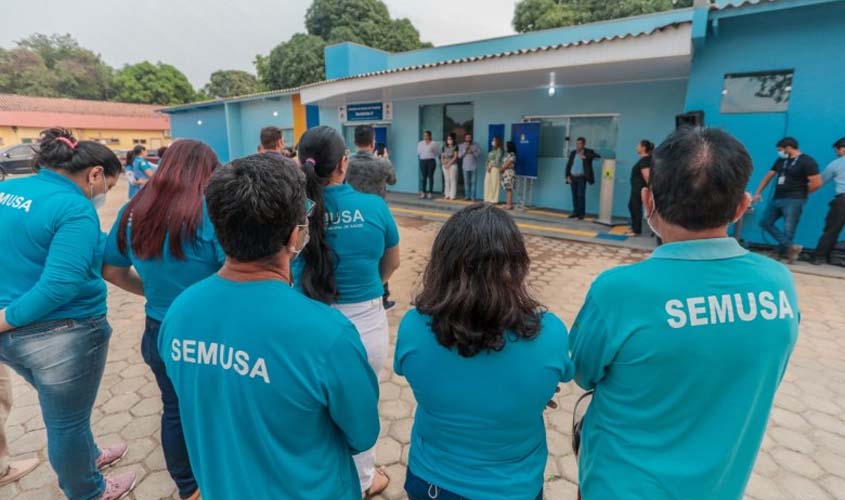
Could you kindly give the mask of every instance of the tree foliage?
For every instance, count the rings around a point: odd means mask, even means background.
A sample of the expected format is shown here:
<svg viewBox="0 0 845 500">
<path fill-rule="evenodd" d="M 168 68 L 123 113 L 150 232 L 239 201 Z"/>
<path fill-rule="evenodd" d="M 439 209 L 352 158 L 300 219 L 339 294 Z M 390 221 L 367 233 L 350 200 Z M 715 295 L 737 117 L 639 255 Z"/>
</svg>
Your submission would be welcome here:
<svg viewBox="0 0 845 500">
<path fill-rule="evenodd" d="M 248 72 L 239 70 L 219 70 L 212 73 L 209 82 L 203 89 L 204 95 L 210 98 L 224 98 L 258 92 L 261 88 L 256 77 Z"/>
<path fill-rule="evenodd" d="M 259 79 L 264 86 L 271 89 L 294 87 L 318 81 L 325 77 L 323 52 L 326 45 L 344 42 L 353 42 L 382 50 L 394 52 L 411 50 L 432 46 L 420 41 L 419 33 L 408 19 L 392 19 L 386 6 L 381 0 L 314 0 L 307 11 L 305 19 L 307 34 L 298 33 L 288 41 L 278 45 L 267 55 L 257 55 L 255 63 Z"/>
<path fill-rule="evenodd" d="M 165 105 L 175 105 L 187 103 L 196 99 L 197 95 L 186 76 L 173 66 L 159 62 L 155 65 L 147 61 L 131 65 L 127 65 L 115 74 L 114 80 L 116 100 L 124 102 L 139 103 L 151 103 Z"/>
<path fill-rule="evenodd" d="M 614 1 L 600 0 L 520 0 L 516 5 L 512 22 L 514 29 L 519 33 L 561 27 L 619 18 L 645 14 L 692 6 L 694 0 L 618 0 Z"/>
</svg>

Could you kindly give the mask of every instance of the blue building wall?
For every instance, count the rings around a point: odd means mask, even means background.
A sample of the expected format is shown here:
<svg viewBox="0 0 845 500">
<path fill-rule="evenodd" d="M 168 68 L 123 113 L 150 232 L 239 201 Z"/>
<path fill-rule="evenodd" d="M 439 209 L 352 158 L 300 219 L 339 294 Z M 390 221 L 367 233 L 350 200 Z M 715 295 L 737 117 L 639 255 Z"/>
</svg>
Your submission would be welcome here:
<svg viewBox="0 0 845 500">
<path fill-rule="evenodd" d="M 215 151 L 222 162 L 227 162 L 233 159 L 255 153 L 258 145 L 261 128 L 271 125 L 287 129 L 294 127 L 291 96 L 278 96 L 273 98 L 217 103 L 204 107 L 199 107 L 171 113 L 171 133 L 174 138 L 189 138 L 203 141 L 210 145 Z M 198 121 L 202 121 L 202 125 L 198 125 Z"/>
<path fill-rule="evenodd" d="M 388 66 L 388 59 L 390 54 L 380 50 L 349 42 L 345 42 L 340 44 L 329 46 L 324 50 L 325 58 L 326 78 L 330 80 L 347 76 L 385 70 Z"/>
<path fill-rule="evenodd" d="M 195 139 L 206 143 L 216 152 L 221 162 L 226 162 L 230 161 L 230 155 L 227 132 L 227 125 L 225 109 L 223 104 L 218 104 L 207 108 L 196 108 L 182 112 L 175 112 L 170 114 L 171 128 L 171 134 L 174 139 Z"/>
<path fill-rule="evenodd" d="M 845 135 L 845 116 L 842 112 L 842 99 L 845 94 L 845 82 L 839 61 L 845 41 L 845 1 L 774 11 L 766 11 L 719 19 L 717 29 L 710 28 L 705 43 L 695 50 L 686 104 L 686 110 L 704 110 L 707 125 L 723 128 L 738 137 L 747 147 L 754 161 L 755 171 L 748 188 L 752 192 L 775 160 L 775 142 L 785 136 L 795 136 L 799 141 L 801 150 L 815 158 L 822 168 L 835 157 L 831 146 L 834 140 Z M 786 113 L 720 114 L 724 74 L 776 70 L 795 69 L 789 108 Z M 811 196 L 798 227 L 797 242 L 809 247 L 814 247 L 821 232 L 828 204 L 833 194 L 833 187 L 827 186 Z M 755 242 L 773 243 L 773 239 L 759 230 L 758 221 L 765 204 L 760 205 L 743 229 L 743 237 Z M 771 196 L 771 186 L 763 198 Z M 794 1 L 796 7 L 805 2 Z"/>
<path fill-rule="evenodd" d="M 391 191 L 412 193 L 418 191 L 418 163 L 415 146 L 420 139 L 420 106 L 434 104 L 472 102 L 474 106 L 474 128 L 476 140 L 486 153 L 487 130 L 490 124 L 505 124 L 505 137 L 510 138 L 511 124 L 520 122 L 525 115 L 618 113 L 617 170 L 614 191 L 614 215 L 627 217 L 631 167 L 639 160 L 635 150 L 638 142 L 645 138 L 659 143 L 674 127 L 674 116 L 683 111 L 686 87 L 686 80 L 562 88 L 555 97 L 550 98 L 545 91 L 525 91 L 502 93 L 472 94 L 440 98 L 394 101 L 394 119 L 389 128 L 388 141 L 392 160 L 397 171 L 397 183 Z M 559 209 L 571 209 L 571 192 L 564 180 L 564 159 L 540 159 L 539 178 L 535 184 L 534 205 Z M 320 119 L 322 124 L 341 129 L 336 108 L 321 107 Z M 588 188 L 588 212 L 597 213 L 600 181 Z M 436 187 L 441 186 L 438 173 Z M 483 187 L 479 178 L 478 189 Z"/>
</svg>

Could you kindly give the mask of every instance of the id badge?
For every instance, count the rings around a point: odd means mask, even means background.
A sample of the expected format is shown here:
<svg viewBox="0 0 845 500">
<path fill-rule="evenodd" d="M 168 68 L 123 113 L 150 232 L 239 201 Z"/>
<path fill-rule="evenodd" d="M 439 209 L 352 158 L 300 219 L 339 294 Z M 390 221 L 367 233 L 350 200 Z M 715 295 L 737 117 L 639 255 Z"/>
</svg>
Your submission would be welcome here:
<svg viewBox="0 0 845 500">
<path fill-rule="evenodd" d="M 780 175 L 778 179 L 778 185 L 784 185 L 786 181 L 786 177 L 784 175 Z"/>
</svg>

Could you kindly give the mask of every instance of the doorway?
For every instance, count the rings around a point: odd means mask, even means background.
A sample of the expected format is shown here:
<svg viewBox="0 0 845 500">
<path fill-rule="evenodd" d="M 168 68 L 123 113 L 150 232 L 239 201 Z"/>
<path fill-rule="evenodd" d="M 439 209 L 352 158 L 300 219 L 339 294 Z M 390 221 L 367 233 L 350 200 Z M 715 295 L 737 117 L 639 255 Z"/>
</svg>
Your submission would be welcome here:
<svg viewBox="0 0 845 500">
<path fill-rule="evenodd" d="M 463 141 L 465 133 L 474 133 L 473 127 L 474 123 L 474 107 L 472 103 L 458 103 L 440 104 L 420 106 L 420 119 L 419 136 L 421 140 L 424 131 L 429 130 L 432 134 L 432 139 L 442 146 L 447 136 L 453 133 L 457 144 Z M 442 170 L 438 161 L 437 175 L 435 175 L 435 182 L 434 191 L 443 194 L 444 180 Z M 458 174 L 459 191 L 463 189 L 463 173 L 459 167 Z"/>
</svg>

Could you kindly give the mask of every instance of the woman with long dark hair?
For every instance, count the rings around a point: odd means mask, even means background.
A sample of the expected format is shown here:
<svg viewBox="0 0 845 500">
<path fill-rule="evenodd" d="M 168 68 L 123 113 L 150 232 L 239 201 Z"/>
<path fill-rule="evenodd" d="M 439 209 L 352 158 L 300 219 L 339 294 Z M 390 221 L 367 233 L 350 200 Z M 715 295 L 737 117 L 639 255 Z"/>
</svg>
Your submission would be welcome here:
<svg viewBox="0 0 845 500">
<path fill-rule="evenodd" d="M 161 422 L 161 440 L 168 471 L 178 488 L 180 497 L 194 499 L 199 495 L 184 439 L 177 397 L 158 351 L 157 343 L 160 326 L 170 305 L 183 290 L 217 272 L 226 259 L 218 243 L 204 203 L 205 190 L 212 173 L 220 164 L 214 151 L 202 142 L 191 140 L 180 140 L 170 146 L 156 174 L 138 194 L 120 211 L 107 240 L 103 278 L 126 290 L 146 297 L 146 324 L 141 343 L 141 354 L 153 373 L 161 392 L 163 411 Z M 137 271 L 137 275 L 130 270 L 132 265 Z"/>
<path fill-rule="evenodd" d="M 131 150 L 127 152 L 126 163 L 126 169 L 132 173 L 131 177 L 127 176 L 129 180 L 129 199 L 133 198 L 141 188 L 143 188 L 152 176 L 155 171 L 152 165 L 145 159 L 146 147 L 142 145 L 138 144 Z"/>
<path fill-rule="evenodd" d="M 0 288 L 0 362 L 11 367 L 36 389 L 47 434 L 48 456 L 64 495 L 72 500 L 114 500 L 124 497 L 135 485 L 135 473 L 128 473 L 104 478 L 98 470 L 112 465 L 126 454 L 127 446 L 122 443 L 100 450 L 95 443 L 90 424 L 90 417 L 105 366 L 111 330 L 106 318 L 106 287 L 100 275 L 102 257 L 100 223 L 97 210 L 105 201 L 106 193 L 115 185 L 121 171 L 120 161 L 110 149 L 94 141 L 78 141 L 67 129 L 53 128 L 42 132 L 36 157 L 38 175 L 5 182 L 2 189 L 6 196 L 0 202 L 0 246 L 4 254 Z"/>
<path fill-rule="evenodd" d="M 652 153 L 654 149 L 654 143 L 644 139 L 639 142 L 637 146 L 637 153 L 640 157 L 637 163 L 633 167 L 631 173 L 631 189 L 629 203 L 629 209 L 631 217 L 631 231 L 627 234 L 630 236 L 638 236 L 642 234 L 643 209 L 642 200 L 642 189 L 648 186 L 650 171 L 653 164 Z"/>
<path fill-rule="evenodd" d="M 380 196 L 358 192 L 345 182 L 348 154 L 343 138 L 335 129 L 323 126 L 308 130 L 299 141 L 298 154 L 307 179 L 306 192 L 315 205 L 309 224 L 311 240 L 302 253 L 302 257 L 292 263 L 296 285 L 309 297 L 330 305 L 344 314 L 357 328 L 374 372 L 378 375 L 386 359 L 389 342 L 388 322 L 382 301 L 385 284 L 399 265 L 399 236 L 397 227 L 385 201 Z M 376 470 L 374 448 L 354 456 L 363 494 L 368 497 L 377 495 L 387 487 L 389 479 L 383 470 Z"/>
<path fill-rule="evenodd" d="M 472 204 L 453 215 L 444 225 L 435 239 L 415 307 L 404 316 L 399 328 L 393 370 L 408 380 L 418 403 L 413 427 L 405 488 L 411 500 L 470 498 L 492 500 L 541 499 L 547 452 L 543 412 L 560 383 L 572 380 L 574 369 L 568 353 L 568 337 L 565 325 L 531 296 L 526 284 L 530 261 L 523 239 L 513 219 L 505 212 L 489 204 Z"/>
</svg>

